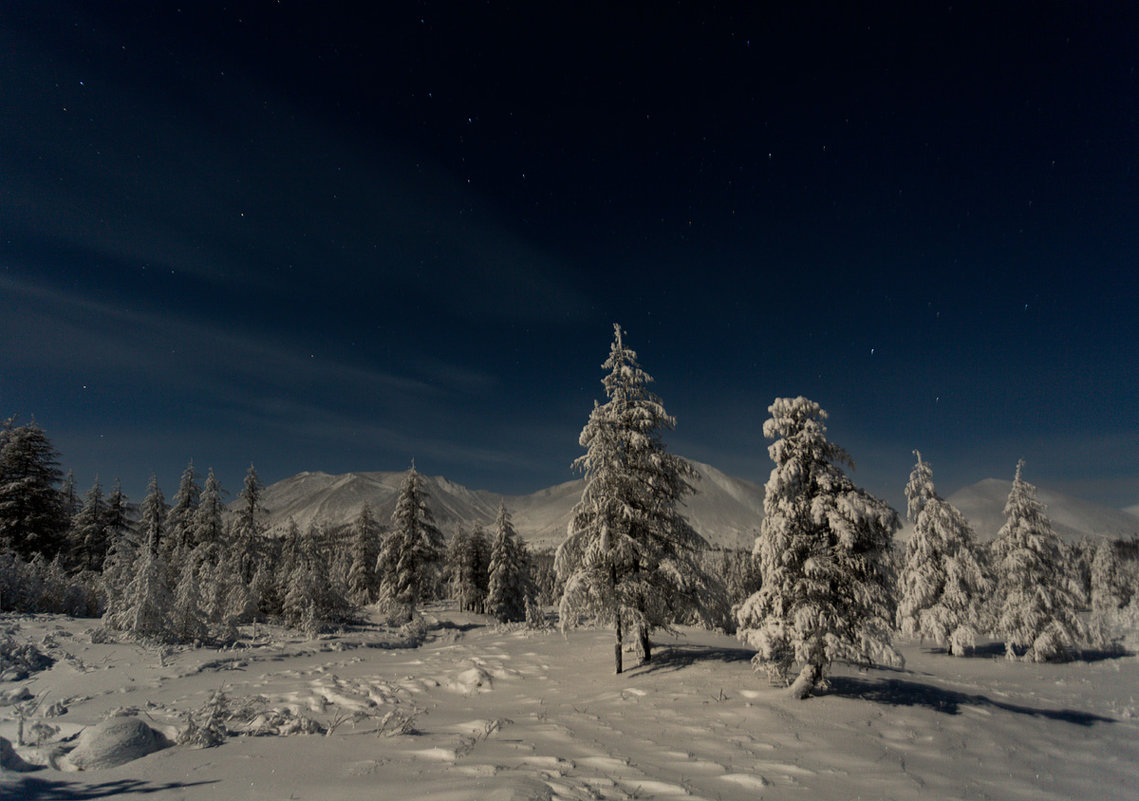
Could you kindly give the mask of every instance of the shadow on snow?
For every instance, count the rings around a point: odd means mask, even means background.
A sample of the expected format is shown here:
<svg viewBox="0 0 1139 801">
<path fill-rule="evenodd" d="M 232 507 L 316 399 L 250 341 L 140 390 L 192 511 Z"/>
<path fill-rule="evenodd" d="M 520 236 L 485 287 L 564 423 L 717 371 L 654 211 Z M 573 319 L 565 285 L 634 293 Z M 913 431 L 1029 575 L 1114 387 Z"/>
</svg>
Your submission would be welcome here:
<svg viewBox="0 0 1139 801">
<path fill-rule="evenodd" d="M 52 780 L 24 776 L 17 780 L 14 784 L 0 783 L 0 789 L 5 790 L 4 796 L 23 801 L 81 801 L 85 799 L 93 799 L 117 797 L 126 794 L 148 794 L 201 786 L 216 783 L 216 780 L 181 783 L 176 782 L 152 783 L 136 779 L 123 779 L 90 784 L 64 780 Z M 10 797 L 7 791 L 12 791 Z"/>
<path fill-rule="evenodd" d="M 669 644 L 659 645 L 653 644 L 656 648 L 651 663 L 636 665 L 625 672 L 642 675 L 652 673 L 676 671 L 700 662 L 711 661 L 726 663 L 749 663 L 754 655 L 754 650 L 743 648 L 708 646 L 688 644 Z"/>
<path fill-rule="evenodd" d="M 894 706 L 923 707 L 947 714 L 956 715 L 961 713 L 961 706 L 994 707 L 1006 711 L 1086 726 L 1090 726 L 1096 723 L 1115 723 L 1113 719 L 1095 714 L 1069 709 L 1059 710 L 1036 708 L 994 700 L 983 695 L 958 692 L 923 683 L 899 679 L 872 680 L 855 677 L 838 676 L 828 678 L 829 690 L 820 694 L 869 700 Z"/>
<path fill-rule="evenodd" d="M 1108 648 L 1102 649 L 1088 648 L 1086 649 L 1075 649 L 1071 652 L 1073 657 L 1072 661 L 1095 662 L 1132 656 L 1135 654 L 1123 648 Z M 967 650 L 965 654 L 958 658 L 976 658 L 1003 659 L 1006 655 L 1006 647 L 1004 643 L 996 641 L 982 644 Z M 948 650 L 943 647 L 925 647 L 927 653 L 940 655 L 948 655 Z M 1014 649 L 1018 656 L 1023 654 L 1025 649 L 1021 648 Z"/>
</svg>

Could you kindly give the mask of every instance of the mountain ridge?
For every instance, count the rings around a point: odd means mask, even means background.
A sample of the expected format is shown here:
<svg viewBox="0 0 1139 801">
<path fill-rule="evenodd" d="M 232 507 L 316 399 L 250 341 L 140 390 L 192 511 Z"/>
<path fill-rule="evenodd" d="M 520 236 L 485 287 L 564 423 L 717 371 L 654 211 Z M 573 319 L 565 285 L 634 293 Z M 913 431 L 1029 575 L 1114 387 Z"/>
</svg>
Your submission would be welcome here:
<svg viewBox="0 0 1139 801">
<path fill-rule="evenodd" d="M 555 548 L 564 539 L 575 506 L 581 495 L 583 479 L 571 480 L 524 495 L 507 495 L 484 490 L 472 490 L 443 476 L 423 476 L 430 507 L 441 530 L 450 537 L 460 528 L 491 527 L 501 503 L 506 505 L 518 533 L 535 549 Z M 336 526 L 352 523 L 366 503 L 370 504 L 377 521 L 388 522 L 406 472 L 380 471 L 331 474 L 320 471 L 305 471 L 266 487 L 263 502 L 269 512 L 269 527 L 282 528 L 291 517 L 303 530 L 312 524 Z M 714 547 L 751 549 L 762 519 L 764 488 L 759 484 L 725 474 L 711 465 L 687 459 L 700 478 L 692 483 L 697 492 L 685 498 L 682 510 L 694 528 Z M 1139 535 L 1139 519 L 1132 511 L 1106 507 L 1044 488 L 1038 488 L 1038 497 L 1046 506 L 1054 529 L 1061 538 L 1072 543 L 1084 538 L 1125 538 Z M 964 514 L 981 542 L 993 539 L 1004 521 L 1003 509 L 1012 482 L 989 477 L 958 490 L 946 499 Z M 906 541 L 913 528 L 907 522 L 896 539 Z"/>
</svg>

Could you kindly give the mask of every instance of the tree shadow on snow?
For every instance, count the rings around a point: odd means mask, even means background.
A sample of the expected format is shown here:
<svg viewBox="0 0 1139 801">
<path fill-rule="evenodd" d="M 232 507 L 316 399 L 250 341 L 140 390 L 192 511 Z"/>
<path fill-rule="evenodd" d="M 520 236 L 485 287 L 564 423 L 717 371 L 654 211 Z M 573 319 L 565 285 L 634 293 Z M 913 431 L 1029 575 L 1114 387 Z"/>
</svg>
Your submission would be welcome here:
<svg viewBox="0 0 1139 801">
<path fill-rule="evenodd" d="M 699 662 L 714 661 L 729 663 L 750 662 L 754 654 L 754 650 L 742 648 L 707 646 L 688 644 L 655 645 L 652 662 L 636 666 L 627 672 L 641 674 L 676 671 Z"/>
<path fill-rule="evenodd" d="M 984 695 L 963 693 L 917 682 L 899 679 L 872 680 L 855 677 L 840 676 L 828 678 L 829 690 L 822 694 L 869 700 L 894 706 L 923 707 L 955 716 L 961 713 L 961 706 L 994 707 L 1006 711 L 1086 726 L 1090 726 L 1096 723 L 1115 723 L 1113 719 L 1091 713 L 1068 709 L 1059 710 L 1036 708 L 994 700 Z"/>
<path fill-rule="evenodd" d="M 1095 662 L 1132 656 L 1135 654 L 1123 648 L 1108 648 L 1104 649 L 1089 648 L 1073 650 L 1073 661 Z M 997 641 L 987 643 L 968 650 L 963 656 L 954 658 L 976 658 L 1003 659 L 1006 655 L 1006 648 L 1004 643 Z M 931 647 L 926 649 L 929 654 L 948 655 L 948 649 L 941 647 Z M 1015 650 L 1018 656 L 1023 655 L 1024 649 L 1020 648 Z"/>
<path fill-rule="evenodd" d="M 10 797 L 5 791 L 4 796 L 23 801 L 82 801 L 87 799 L 113 798 L 129 793 L 140 794 L 148 794 L 201 786 L 218 783 L 214 780 L 183 783 L 176 782 L 152 783 L 136 779 L 123 779 L 89 784 L 64 780 L 53 780 L 30 777 L 21 777 L 14 785 L 2 784 L 0 788 L 6 791 L 11 790 Z"/>
</svg>

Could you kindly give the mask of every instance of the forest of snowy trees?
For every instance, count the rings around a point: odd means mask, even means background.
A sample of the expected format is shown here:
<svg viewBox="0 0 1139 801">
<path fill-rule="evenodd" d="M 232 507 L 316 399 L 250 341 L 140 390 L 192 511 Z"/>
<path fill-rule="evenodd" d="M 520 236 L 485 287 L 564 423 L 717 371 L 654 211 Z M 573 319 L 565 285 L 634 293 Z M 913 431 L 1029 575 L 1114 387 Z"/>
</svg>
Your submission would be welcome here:
<svg viewBox="0 0 1139 801">
<path fill-rule="evenodd" d="M 414 621 L 423 603 L 445 601 L 504 623 L 543 626 L 554 613 L 563 628 L 585 623 L 613 628 L 615 672 L 622 673 L 626 651 L 651 662 L 653 633 L 687 623 L 733 631 L 756 652 L 754 663 L 801 698 L 825 685 L 830 663 L 898 664 L 892 636 L 914 637 L 961 657 L 987 636 L 1004 643 L 1008 657 L 1037 661 L 1072 658 L 1085 648 L 1112 648 L 1139 620 L 1134 545 L 1122 542 L 1067 544 L 1057 536 L 1019 462 L 1004 512 L 1005 523 L 990 543 L 981 542 L 963 515 L 935 491 L 932 467 L 919 453 L 905 489 L 913 535 L 899 544 L 900 515 L 850 480 L 851 456 L 827 438 L 826 411 L 805 397 L 774 399 L 762 428 L 773 467 L 765 487 L 764 512 L 752 552 L 713 551 L 684 515 L 684 499 L 699 490 L 691 465 L 666 449 L 663 437 L 675 425 L 617 325 L 602 382 L 605 400 L 595 403 L 579 438 L 584 452 L 572 465 L 585 479 L 564 540 L 556 553 L 531 553 L 502 505 L 489 532 L 473 522 L 446 538 L 434 520 L 422 476 L 412 466 L 405 476 L 390 520 L 378 520 L 369 504 L 345 525 L 268 528 L 263 486 L 252 464 L 233 505 L 211 469 L 203 477 L 191 460 L 169 502 L 153 475 L 141 503 L 131 503 L 117 481 L 107 490 L 98 478 L 82 496 L 42 428 L 10 418 L 0 427 L 0 611 L 51 612 L 102 618 L 106 630 L 156 643 L 224 643 L 236 640 L 242 626 L 275 620 L 311 635 L 357 620 L 370 608 L 396 626 Z"/>
</svg>

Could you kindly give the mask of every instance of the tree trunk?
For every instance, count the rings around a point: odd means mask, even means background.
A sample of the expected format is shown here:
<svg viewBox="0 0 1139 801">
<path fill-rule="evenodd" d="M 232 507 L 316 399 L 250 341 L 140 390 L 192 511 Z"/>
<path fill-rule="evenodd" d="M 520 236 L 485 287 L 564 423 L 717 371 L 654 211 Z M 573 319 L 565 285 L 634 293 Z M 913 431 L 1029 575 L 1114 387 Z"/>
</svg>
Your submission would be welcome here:
<svg viewBox="0 0 1139 801">
<path fill-rule="evenodd" d="M 623 637 L 621 617 L 619 610 L 615 616 L 615 645 L 614 649 L 615 663 L 615 673 L 620 675 L 623 671 L 623 664 L 622 660 L 623 656 Z"/>
<path fill-rule="evenodd" d="M 641 624 L 638 628 L 638 646 L 641 656 L 642 663 L 647 664 L 651 662 L 651 645 L 648 628 Z"/>
<path fill-rule="evenodd" d="M 798 677 L 792 684 L 790 690 L 790 694 L 797 699 L 802 699 L 809 696 L 822 678 L 822 666 L 814 664 L 805 664 Z"/>
</svg>

